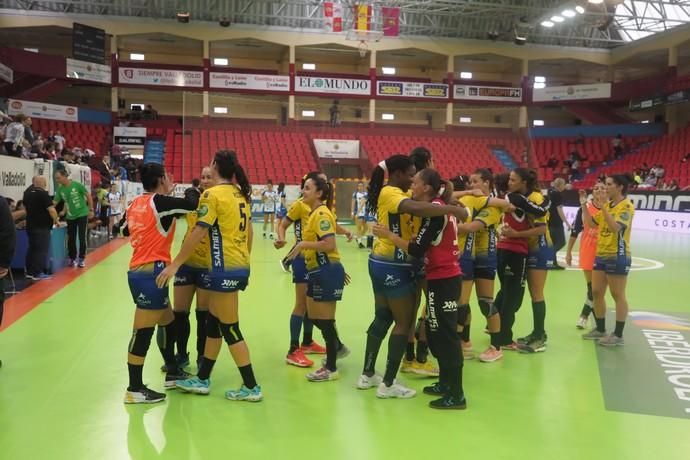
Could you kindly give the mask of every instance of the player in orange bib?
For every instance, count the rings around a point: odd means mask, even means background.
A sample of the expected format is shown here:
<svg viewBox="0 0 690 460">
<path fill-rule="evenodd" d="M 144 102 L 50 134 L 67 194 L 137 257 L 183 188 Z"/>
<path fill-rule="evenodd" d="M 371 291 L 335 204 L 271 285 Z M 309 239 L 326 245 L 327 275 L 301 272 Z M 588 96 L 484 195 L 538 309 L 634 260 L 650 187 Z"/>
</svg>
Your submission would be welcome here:
<svg viewBox="0 0 690 460">
<path fill-rule="evenodd" d="M 580 243 L 579 254 L 579 266 L 582 270 L 587 284 L 587 296 L 579 318 L 576 325 L 578 329 L 586 329 L 588 319 L 593 307 L 592 286 L 592 272 L 594 265 L 598 235 L 598 228 L 591 221 L 582 219 L 582 210 L 579 209 L 574 223 L 568 243 L 566 257 L 566 262 L 568 266 L 572 266 L 572 250 L 580 234 L 582 235 Z M 607 200 L 605 183 L 599 182 L 594 185 L 591 199 L 587 201 L 587 207 L 591 216 L 598 216 L 602 206 Z"/>
<path fill-rule="evenodd" d="M 133 332 L 128 351 L 129 385 L 126 392 L 124 402 L 130 404 L 159 402 L 165 400 L 165 394 L 148 389 L 142 382 L 143 365 L 154 331 L 154 327 L 158 325 L 157 341 L 166 366 L 165 389 L 175 388 L 175 381 L 190 376 L 179 368 L 174 354 L 175 336 L 175 327 L 173 311 L 170 306 L 167 287 L 157 287 L 155 278 L 171 261 L 170 250 L 174 235 L 176 218 L 194 210 L 194 204 L 184 199 L 168 196 L 175 187 L 160 164 L 145 164 L 139 169 L 145 193 L 135 198 L 126 211 L 123 235 L 131 237 L 133 252 L 129 265 L 128 280 L 132 298 L 137 308 L 134 317 Z"/>
</svg>

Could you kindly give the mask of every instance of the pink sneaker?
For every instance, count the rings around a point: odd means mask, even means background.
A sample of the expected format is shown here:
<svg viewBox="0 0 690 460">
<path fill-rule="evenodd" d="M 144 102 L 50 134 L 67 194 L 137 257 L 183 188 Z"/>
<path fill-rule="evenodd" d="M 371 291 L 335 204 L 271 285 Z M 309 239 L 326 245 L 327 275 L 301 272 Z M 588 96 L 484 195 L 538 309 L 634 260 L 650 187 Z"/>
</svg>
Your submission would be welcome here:
<svg viewBox="0 0 690 460">
<path fill-rule="evenodd" d="M 479 360 L 482 362 L 494 362 L 498 360 L 502 359 L 503 355 L 502 351 L 495 348 L 495 347 L 491 346 L 479 355 Z"/>
<path fill-rule="evenodd" d="M 507 345 L 501 346 L 501 350 L 508 351 L 518 351 L 518 345 L 514 340 L 511 344 Z"/>
</svg>

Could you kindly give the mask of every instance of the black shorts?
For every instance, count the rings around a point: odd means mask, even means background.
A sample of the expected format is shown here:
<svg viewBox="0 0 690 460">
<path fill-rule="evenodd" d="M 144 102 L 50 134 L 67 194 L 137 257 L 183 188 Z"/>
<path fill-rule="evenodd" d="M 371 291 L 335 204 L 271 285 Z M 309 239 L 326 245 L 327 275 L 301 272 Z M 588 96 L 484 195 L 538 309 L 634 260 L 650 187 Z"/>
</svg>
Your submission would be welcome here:
<svg viewBox="0 0 690 460">
<path fill-rule="evenodd" d="M 461 285 L 461 275 L 450 278 L 427 280 L 428 299 L 427 306 L 427 318 L 426 320 L 428 329 L 433 332 L 439 329 L 440 322 L 452 324 L 452 328 L 457 324 L 458 302 L 460 297 Z"/>
</svg>

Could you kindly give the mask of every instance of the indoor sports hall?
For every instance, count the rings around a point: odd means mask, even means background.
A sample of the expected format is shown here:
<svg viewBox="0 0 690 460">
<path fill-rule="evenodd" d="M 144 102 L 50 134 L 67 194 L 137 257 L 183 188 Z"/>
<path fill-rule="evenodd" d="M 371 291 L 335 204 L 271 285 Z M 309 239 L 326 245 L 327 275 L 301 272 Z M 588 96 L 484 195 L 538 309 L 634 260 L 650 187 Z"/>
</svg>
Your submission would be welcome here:
<svg viewBox="0 0 690 460">
<path fill-rule="evenodd" d="M 0 459 L 211 459 L 227 457 L 297 459 L 415 459 L 420 457 L 607 459 L 690 459 L 690 268 L 690 2 L 678 0 L 289 1 L 239 0 L 0 1 L 0 289 Z M 449 281 L 458 291 L 439 308 L 439 281 Z M 438 261 L 451 254 L 452 275 L 438 281 Z M 510 251 L 521 254 L 521 271 L 503 263 Z M 472 278 L 462 257 L 474 243 Z M 402 272 L 406 289 L 385 284 Z M 466 303 L 460 279 L 475 283 Z M 438 330 L 451 318 L 448 343 Z M 193 257 L 203 258 L 203 268 L 190 269 Z M 491 277 L 491 293 L 477 295 Z"/>
</svg>

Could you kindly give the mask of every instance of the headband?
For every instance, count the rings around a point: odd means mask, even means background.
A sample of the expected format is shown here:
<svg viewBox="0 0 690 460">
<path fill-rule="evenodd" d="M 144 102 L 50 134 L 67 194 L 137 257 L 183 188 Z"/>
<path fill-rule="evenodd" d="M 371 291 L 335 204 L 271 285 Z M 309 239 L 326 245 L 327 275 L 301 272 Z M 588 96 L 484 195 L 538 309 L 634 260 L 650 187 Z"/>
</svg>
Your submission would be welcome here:
<svg viewBox="0 0 690 460">
<path fill-rule="evenodd" d="M 385 171 L 383 172 L 387 172 L 387 169 L 386 162 L 387 161 L 383 160 L 382 161 L 378 163 L 378 166 L 382 168 Z"/>
</svg>

